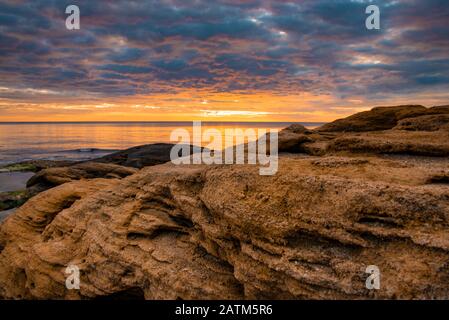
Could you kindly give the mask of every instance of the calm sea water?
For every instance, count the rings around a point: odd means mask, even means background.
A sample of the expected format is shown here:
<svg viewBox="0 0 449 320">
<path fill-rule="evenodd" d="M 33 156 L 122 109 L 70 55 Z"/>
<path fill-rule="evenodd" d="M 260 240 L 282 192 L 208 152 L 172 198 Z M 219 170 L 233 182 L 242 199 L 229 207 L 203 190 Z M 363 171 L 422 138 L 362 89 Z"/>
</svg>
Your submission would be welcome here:
<svg viewBox="0 0 449 320">
<path fill-rule="evenodd" d="M 0 164 L 5 164 L 36 159 L 59 160 L 85 160 L 102 156 L 109 153 L 139 145 L 163 142 L 170 143 L 170 133 L 177 128 L 183 128 L 192 133 L 192 122 L 135 122 L 129 123 L 122 122 L 111 123 L 0 123 Z M 213 128 L 220 130 L 224 134 L 225 129 L 230 128 L 280 130 L 293 123 L 253 122 L 202 122 L 203 130 Z M 300 123 L 309 128 L 317 127 L 323 123 Z M 228 139 L 233 137 L 225 137 Z"/>
</svg>

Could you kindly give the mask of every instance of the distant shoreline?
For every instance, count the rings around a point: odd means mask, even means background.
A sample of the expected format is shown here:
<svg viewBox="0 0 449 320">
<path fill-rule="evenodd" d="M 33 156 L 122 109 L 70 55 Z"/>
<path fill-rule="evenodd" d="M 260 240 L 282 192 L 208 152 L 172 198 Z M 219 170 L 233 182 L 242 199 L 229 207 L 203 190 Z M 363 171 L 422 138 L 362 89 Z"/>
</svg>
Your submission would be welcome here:
<svg viewBox="0 0 449 320">
<path fill-rule="evenodd" d="M 0 165 L 4 165 L 33 160 L 78 160 L 83 161 L 93 157 L 102 156 L 117 150 L 124 150 L 135 146 L 159 143 L 170 143 L 170 134 L 174 129 L 183 128 L 190 130 L 194 121 L 184 121 L 176 122 L 172 121 L 112 122 L 73 122 L 0 122 Z M 293 124 L 300 124 L 310 129 L 320 126 L 323 123 L 311 122 L 231 122 L 208 121 L 201 123 L 204 128 L 216 128 L 221 130 L 228 128 L 236 129 L 261 128 L 281 130 Z"/>
<path fill-rule="evenodd" d="M 41 121 L 37 122 L 0 122 L 0 125 L 31 124 L 171 124 L 169 125 L 178 124 L 192 124 L 194 121 L 47 121 Z M 328 122 L 282 122 L 264 121 L 260 122 L 254 121 L 201 121 L 203 125 L 236 124 L 263 124 L 284 125 L 288 126 L 292 124 L 299 124 L 313 126 L 320 126 L 325 124 Z"/>
</svg>

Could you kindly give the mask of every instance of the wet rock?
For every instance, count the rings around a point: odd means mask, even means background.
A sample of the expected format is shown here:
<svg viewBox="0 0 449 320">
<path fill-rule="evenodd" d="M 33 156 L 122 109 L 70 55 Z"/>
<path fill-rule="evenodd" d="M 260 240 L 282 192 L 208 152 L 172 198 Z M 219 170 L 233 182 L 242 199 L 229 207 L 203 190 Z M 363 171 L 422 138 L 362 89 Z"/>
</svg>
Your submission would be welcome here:
<svg viewBox="0 0 449 320">
<path fill-rule="evenodd" d="M 155 143 L 157 144 L 144 145 L 135 147 L 121 151 L 102 157 L 98 159 L 92 160 L 93 162 L 110 163 L 128 167 L 141 168 L 165 163 L 171 161 L 170 156 L 171 149 L 175 145 L 164 143 Z M 192 154 L 194 151 L 193 146 L 190 146 Z"/>
<path fill-rule="evenodd" d="M 26 190 L 18 190 L 20 191 L 2 192 L 0 194 L 0 211 L 7 210 L 20 206 L 24 203 L 31 197 L 30 193 Z"/>
<path fill-rule="evenodd" d="M 27 188 L 40 192 L 47 189 L 69 182 L 76 180 L 92 179 L 97 178 L 104 178 L 119 179 L 135 173 L 138 170 L 131 168 L 125 167 L 113 164 L 104 163 L 86 162 L 66 167 L 62 167 L 50 168 L 42 170 L 33 176 L 27 183 Z"/>
</svg>

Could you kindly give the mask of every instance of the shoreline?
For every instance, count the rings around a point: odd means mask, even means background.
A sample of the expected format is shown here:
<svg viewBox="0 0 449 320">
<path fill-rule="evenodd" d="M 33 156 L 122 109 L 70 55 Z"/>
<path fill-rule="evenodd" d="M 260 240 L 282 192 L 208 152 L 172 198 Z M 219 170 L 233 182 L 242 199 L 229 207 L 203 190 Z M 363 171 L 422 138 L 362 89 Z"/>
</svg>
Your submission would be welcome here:
<svg viewBox="0 0 449 320">
<path fill-rule="evenodd" d="M 44 159 L 51 160 L 64 160 L 83 161 L 102 156 L 107 154 L 141 145 L 159 143 L 170 143 L 171 132 L 176 129 L 183 129 L 192 130 L 193 122 L 133 123 L 124 122 L 118 123 L 42 123 L 35 127 L 32 123 L 25 124 L 15 123 L 9 123 L 8 129 L 5 124 L 4 130 L 0 130 L 0 143 L 2 150 L 0 157 L 0 165 L 13 164 L 19 162 Z M 218 128 L 219 130 L 239 128 L 245 129 L 252 128 L 281 130 L 291 124 L 304 123 L 306 127 L 313 128 L 323 123 L 291 122 L 202 122 L 203 128 Z M 34 141 L 30 141 L 31 137 L 36 137 Z"/>
<path fill-rule="evenodd" d="M 171 144 L 144 145 L 121 151 L 92 161 L 40 170 L 27 184 L 38 192 L 0 225 L 1 262 L 5 272 L 0 272 L 0 298 L 53 299 L 87 299 L 123 295 L 143 299 L 300 299 L 405 299 L 411 296 L 415 299 L 449 299 L 449 284 L 440 280 L 449 277 L 447 266 L 449 255 L 449 218 L 447 214 L 449 190 L 449 107 L 430 108 L 400 107 L 378 108 L 340 120 L 315 130 L 296 125 L 279 131 L 279 170 L 273 175 L 261 176 L 257 166 L 246 164 L 239 165 L 175 164 L 170 162 Z M 54 291 L 55 286 L 64 288 L 63 267 L 71 262 L 90 275 L 82 278 L 82 291 Z M 365 290 L 367 266 L 376 266 L 382 274 L 382 290 L 374 291 Z M 163 288 L 147 284 L 161 278 L 165 279 Z M 28 276 L 19 284 L 14 280 L 24 273 Z"/>
</svg>

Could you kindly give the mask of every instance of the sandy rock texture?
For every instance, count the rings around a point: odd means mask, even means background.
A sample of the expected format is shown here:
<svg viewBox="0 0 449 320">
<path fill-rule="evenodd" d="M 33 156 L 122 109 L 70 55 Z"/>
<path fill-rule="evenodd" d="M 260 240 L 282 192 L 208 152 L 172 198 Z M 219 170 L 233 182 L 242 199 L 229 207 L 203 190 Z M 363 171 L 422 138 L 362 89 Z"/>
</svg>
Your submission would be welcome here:
<svg viewBox="0 0 449 320">
<path fill-rule="evenodd" d="M 279 152 L 305 153 L 310 155 L 355 154 L 388 154 L 445 157 L 449 156 L 449 106 L 439 106 L 428 108 L 421 106 L 400 106 L 396 107 L 376 107 L 369 111 L 361 112 L 344 119 L 340 119 L 313 130 L 298 130 L 296 124 L 279 132 Z"/>
<path fill-rule="evenodd" d="M 91 299 L 95 298 L 174 299 L 449 299 L 449 160 L 446 153 L 448 142 L 445 129 L 417 130 L 399 129 L 404 113 L 422 124 L 418 117 L 427 117 L 430 109 L 399 107 L 394 112 L 396 120 L 381 130 L 308 131 L 298 126 L 288 128 L 280 133 L 279 148 L 288 152 L 280 154 L 279 171 L 274 176 L 260 176 L 258 165 L 174 165 L 170 163 L 145 168 L 125 177 L 87 179 L 68 182 L 36 195 L 0 224 L 0 297 L 7 299 Z M 67 290 L 65 268 L 70 265 L 77 265 L 82 273 L 80 290 Z M 365 286 L 368 265 L 377 265 L 381 273 L 381 290 L 368 290 Z M 444 112 L 445 108 L 439 107 L 432 112 Z"/>
<path fill-rule="evenodd" d="M 281 157 L 280 170 L 276 176 L 262 177 L 255 166 L 176 166 L 169 164 L 146 168 L 125 179 L 81 181 L 68 183 L 42 193 L 31 199 L 2 224 L 0 238 L 0 295 L 4 298 L 96 298 L 118 294 L 151 299 L 246 298 L 250 299 L 337 298 L 449 298 L 449 185 L 442 183 L 432 183 L 428 180 L 447 168 L 447 161 L 441 160 L 432 163 L 363 157 L 304 157 L 291 155 Z M 382 272 L 382 290 L 371 291 L 365 288 L 365 267 L 376 264 Z M 65 288 L 65 267 L 70 264 L 78 265 L 81 271 L 81 291 L 70 291 Z"/>
<path fill-rule="evenodd" d="M 438 106 L 429 108 L 419 105 L 404 105 L 406 106 L 383 107 L 378 107 L 374 108 L 369 111 L 361 112 L 353 115 L 346 118 L 337 120 L 327 124 L 319 128 L 318 131 L 325 132 L 346 132 L 344 131 L 361 132 L 385 130 L 394 128 L 401 120 L 427 115 L 444 114 L 449 114 L 449 106 Z"/>
<path fill-rule="evenodd" d="M 39 192 L 62 184 L 76 180 L 82 180 L 98 178 L 122 178 L 133 174 L 138 171 L 134 168 L 130 168 L 114 164 L 106 163 L 85 162 L 63 167 L 48 168 L 40 171 L 29 179 L 27 183 L 27 188 L 39 190 Z"/>
</svg>

